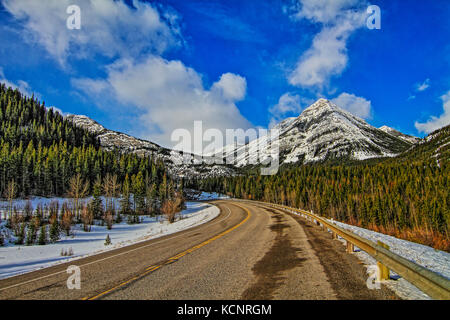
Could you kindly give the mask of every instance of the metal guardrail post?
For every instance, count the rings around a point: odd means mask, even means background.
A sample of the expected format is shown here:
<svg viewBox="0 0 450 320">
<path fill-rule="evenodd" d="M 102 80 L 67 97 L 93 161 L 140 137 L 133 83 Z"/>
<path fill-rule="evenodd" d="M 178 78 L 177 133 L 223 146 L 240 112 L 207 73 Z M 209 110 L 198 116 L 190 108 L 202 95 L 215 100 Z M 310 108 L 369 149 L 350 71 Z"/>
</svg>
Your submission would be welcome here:
<svg viewBox="0 0 450 320">
<path fill-rule="evenodd" d="M 383 264 L 379 261 L 377 261 L 378 271 L 378 281 L 389 280 L 390 276 L 390 272 L 388 268 Z M 380 246 L 386 249 L 387 250 L 389 250 L 389 246 L 386 244 L 378 240 L 377 243 Z"/>
<path fill-rule="evenodd" d="M 346 252 L 349 253 L 353 253 L 354 251 L 354 244 L 347 240 L 346 241 Z"/>
</svg>

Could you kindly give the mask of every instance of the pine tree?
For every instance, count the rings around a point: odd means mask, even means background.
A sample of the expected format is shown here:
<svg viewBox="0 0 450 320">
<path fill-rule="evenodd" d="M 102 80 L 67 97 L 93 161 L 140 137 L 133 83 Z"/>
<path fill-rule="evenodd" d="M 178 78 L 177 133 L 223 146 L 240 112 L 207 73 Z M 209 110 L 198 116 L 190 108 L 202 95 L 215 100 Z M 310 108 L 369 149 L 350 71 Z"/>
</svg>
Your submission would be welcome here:
<svg viewBox="0 0 450 320">
<path fill-rule="evenodd" d="M 50 240 L 52 243 L 56 243 L 60 238 L 60 229 L 57 217 L 55 216 L 51 224 L 50 231 Z"/>
<path fill-rule="evenodd" d="M 33 219 L 29 224 L 28 222 L 28 228 L 26 241 L 26 245 L 28 246 L 33 245 L 36 241 L 37 231 L 37 227 L 36 220 Z"/>
<path fill-rule="evenodd" d="M 126 174 L 124 182 L 122 186 L 122 192 L 120 204 L 121 205 L 121 209 L 120 213 L 127 215 L 131 213 L 131 209 L 130 192 L 130 186 L 128 174 Z"/>
<path fill-rule="evenodd" d="M 93 186 L 93 198 L 91 202 L 91 210 L 95 219 L 101 219 L 101 216 L 102 218 L 104 212 L 103 207 L 103 203 L 101 198 L 102 186 L 101 178 L 99 177 L 98 176 Z"/>
<path fill-rule="evenodd" d="M 40 233 L 39 237 L 38 242 L 39 245 L 43 245 L 47 244 L 48 240 L 47 229 L 45 225 L 42 225 L 41 230 L 40 228 Z"/>
</svg>

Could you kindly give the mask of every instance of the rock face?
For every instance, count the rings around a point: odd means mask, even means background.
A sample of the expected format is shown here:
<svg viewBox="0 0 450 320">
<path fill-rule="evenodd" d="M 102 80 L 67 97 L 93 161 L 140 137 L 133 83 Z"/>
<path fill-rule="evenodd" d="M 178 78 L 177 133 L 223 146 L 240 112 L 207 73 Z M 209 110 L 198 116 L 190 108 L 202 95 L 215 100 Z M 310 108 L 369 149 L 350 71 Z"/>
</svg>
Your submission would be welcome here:
<svg viewBox="0 0 450 320">
<path fill-rule="evenodd" d="M 139 139 L 123 133 L 110 130 L 105 128 L 97 122 L 86 116 L 80 115 L 67 115 L 65 118 L 71 121 L 77 126 L 81 127 L 95 134 L 100 141 L 100 145 L 103 149 L 108 151 L 117 150 L 124 152 L 134 153 L 145 156 L 152 156 L 162 160 L 167 167 L 171 175 L 174 176 L 189 178 L 194 177 L 201 177 L 203 178 L 217 176 L 232 175 L 236 174 L 236 169 L 232 167 L 223 165 L 209 165 L 201 161 L 192 154 L 181 154 L 180 152 L 165 148 L 146 140 Z"/>
<path fill-rule="evenodd" d="M 135 138 L 126 134 L 109 130 L 86 116 L 70 115 L 66 117 L 76 124 L 96 134 L 100 141 L 101 147 L 107 150 L 117 149 L 122 152 L 130 152 L 145 155 L 151 155 L 163 160 L 172 175 L 186 177 L 206 177 L 230 175 L 235 175 L 240 171 L 240 167 L 266 165 L 273 155 L 273 146 L 277 145 L 280 164 L 296 163 L 301 164 L 331 160 L 361 160 L 382 157 L 393 157 L 409 149 L 420 139 L 405 135 L 389 127 L 376 128 L 325 99 L 320 99 L 304 110 L 297 118 L 287 118 L 274 127 L 279 130 L 279 139 L 274 139 L 270 136 L 263 136 L 244 145 L 227 146 L 214 156 L 222 158 L 223 162 L 229 165 L 215 164 L 208 165 L 192 154 L 183 155 L 179 152 L 162 147 L 152 142 Z M 187 158 L 192 159 L 190 163 L 183 160 Z M 232 163 L 228 159 L 235 159 Z"/>
<path fill-rule="evenodd" d="M 420 140 L 420 138 L 404 134 L 390 127 L 386 126 L 383 126 L 379 128 L 379 129 L 393 136 L 403 140 L 409 143 L 414 144 L 418 143 Z"/>
<path fill-rule="evenodd" d="M 344 159 L 361 160 L 380 157 L 392 157 L 397 155 L 411 147 L 412 143 L 376 128 L 359 118 L 340 108 L 328 100 L 320 99 L 303 111 L 299 117 L 287 119 L 278 124 L 275 128 L 279 129 L 279 143 L 280 163 L 308 163 L 336 159 Z M 242 149 L 251 150 L 260 150 L 260 161 L 267 157 L 269 152 L 264 150 L 264 144 L 267 144 L 267 137 L 262 137 L 232 151 L 243 156 L 237 157 L 237 166 L 245 166 L 254 162 L 255 152 L 246 152 Z"/>
</svg>

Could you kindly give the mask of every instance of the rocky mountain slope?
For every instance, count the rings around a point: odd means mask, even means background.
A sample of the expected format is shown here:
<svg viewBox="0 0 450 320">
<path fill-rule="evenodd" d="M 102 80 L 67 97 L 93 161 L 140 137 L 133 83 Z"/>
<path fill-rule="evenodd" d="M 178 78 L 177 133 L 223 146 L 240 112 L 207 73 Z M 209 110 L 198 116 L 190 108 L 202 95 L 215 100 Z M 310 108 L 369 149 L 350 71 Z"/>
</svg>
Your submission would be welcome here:
<svg viewBox="0 0 450 320">
<path fill-rule="evenodd" d="M 380 127 L 379 129 L 393 136 L 403 140 L 409 143 L 410 143 L 414 144 L 419 142 L 420 140 L 420 138 L 404 134 L 392 128 L 385 125 L 385 126 Z"/>
<path fill-rule="evenodd" d="M 128 152 L 146 156 L 152 156 L 162 160 L 167 167 L 171 175 L 181 177 L 200 177 L 205 178 L 213 176 L 234 175 L 237 169 L 230 166 L 220 165 L 208 165 L 192 154 L 186 154 L 162 147 L 150 141 L 139 139 L 123 133 L 114 131 L 107 129 L 97 122 L 86 116 L 80 115 L 67 115 L 66 118 L 78 126 L 88 130 L 96 135 L 100 142 L 101 147 L 106 150 L 111 151 L 116 149 L 122 152 Z"/>
<path fill-rule="evenodd" d="M 138 139 L 126 134 L 109 130 L 86 116 L 70 115 L 66 117 L 77 125 L 87 129 L 96 134 L 100 141 L 102 147 L 108 150 L 117 149 L 123 152 L 130 152 L 145 155 L 152 155 L 162 159 L 167 166 L 171 174 L 186 177 L 206 177 L 238 174 L 240 167 L 264 164 L 271 158 L 279 156 L 280 164 L 321 162 L 329 160 L 362 160 L 371 158 L 394 157 L 409 149 L 420 139 L 405 135 L 389 127 L 375 128 L 363 120 L 340 108 L 329 100 L 320 99 L 304 110 L 298 117 L 287 118 L 274 127 L 279 130 L 279 140 L 269 136 L 260 137 L 244 145 L 227 146 L 217 153 L 216 157 L 223 158 L 228 165 L 210 165 L 206 164 L 191 154 L 183 155 L 179 152 L 162 147 L 149 141 Z M 277 149 L 269 148 L 270 145 L 279 147 L 276 155 L 270 153 Z M 193 159 L 191 163 L 185 161 L 186 158 Z"/>
<path fill-rule="evenodd" d="M 376 128 L 359 118 L 340 108 L 328 100 L 320 99 L 303 111 L 298 118 L 289 118 L 278 124 L 275 128 L 279 129 L 279 143 L 280 163 L 306 163 L 323 161 L 335 159 L 346 159 L 361 160 L 380 157 L 393 157 L 410 148 L 412 143 Z M 259 150 L 258 162 L 264 161 L 270 156 L 266 146 L 271 139 L 267 137 L 261 137 L 228 153 L 226 157 L 237 153 L 237 166 L 245 166 L 255 163 L 256 152 L 250 150 Z"/>
</svg>

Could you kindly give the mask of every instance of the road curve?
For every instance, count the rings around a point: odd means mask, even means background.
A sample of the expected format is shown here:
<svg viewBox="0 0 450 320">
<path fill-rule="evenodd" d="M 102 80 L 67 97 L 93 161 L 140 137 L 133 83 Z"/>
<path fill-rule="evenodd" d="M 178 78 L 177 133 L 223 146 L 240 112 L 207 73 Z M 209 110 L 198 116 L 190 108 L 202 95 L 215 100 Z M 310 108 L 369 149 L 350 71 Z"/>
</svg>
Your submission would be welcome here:
<svg viewBox="0 0 450 320">
<path fill-rule="evenodd" d="M 363 267 L 354 256 L 345 253 L 344 247 L 320 229 L 297 217 L 278 210 L 247 202 L 221 200 L 213 202 L 221 209 L 220 215 L 208 223 L 167 236 L 129 246 L 37 271 L 6 279 L 0 281 L 0 299 L 203 299 L 379 299 L 396 299 L 395 295 L 384 287 L 380 290 L 368 290 L 365 284 L 367 276 Z M 69 265 L 78 265 L 81 270 L 81 289 L 68 290 L 66 282 L 69 276 L 66 272 Z"/>
</svg>

